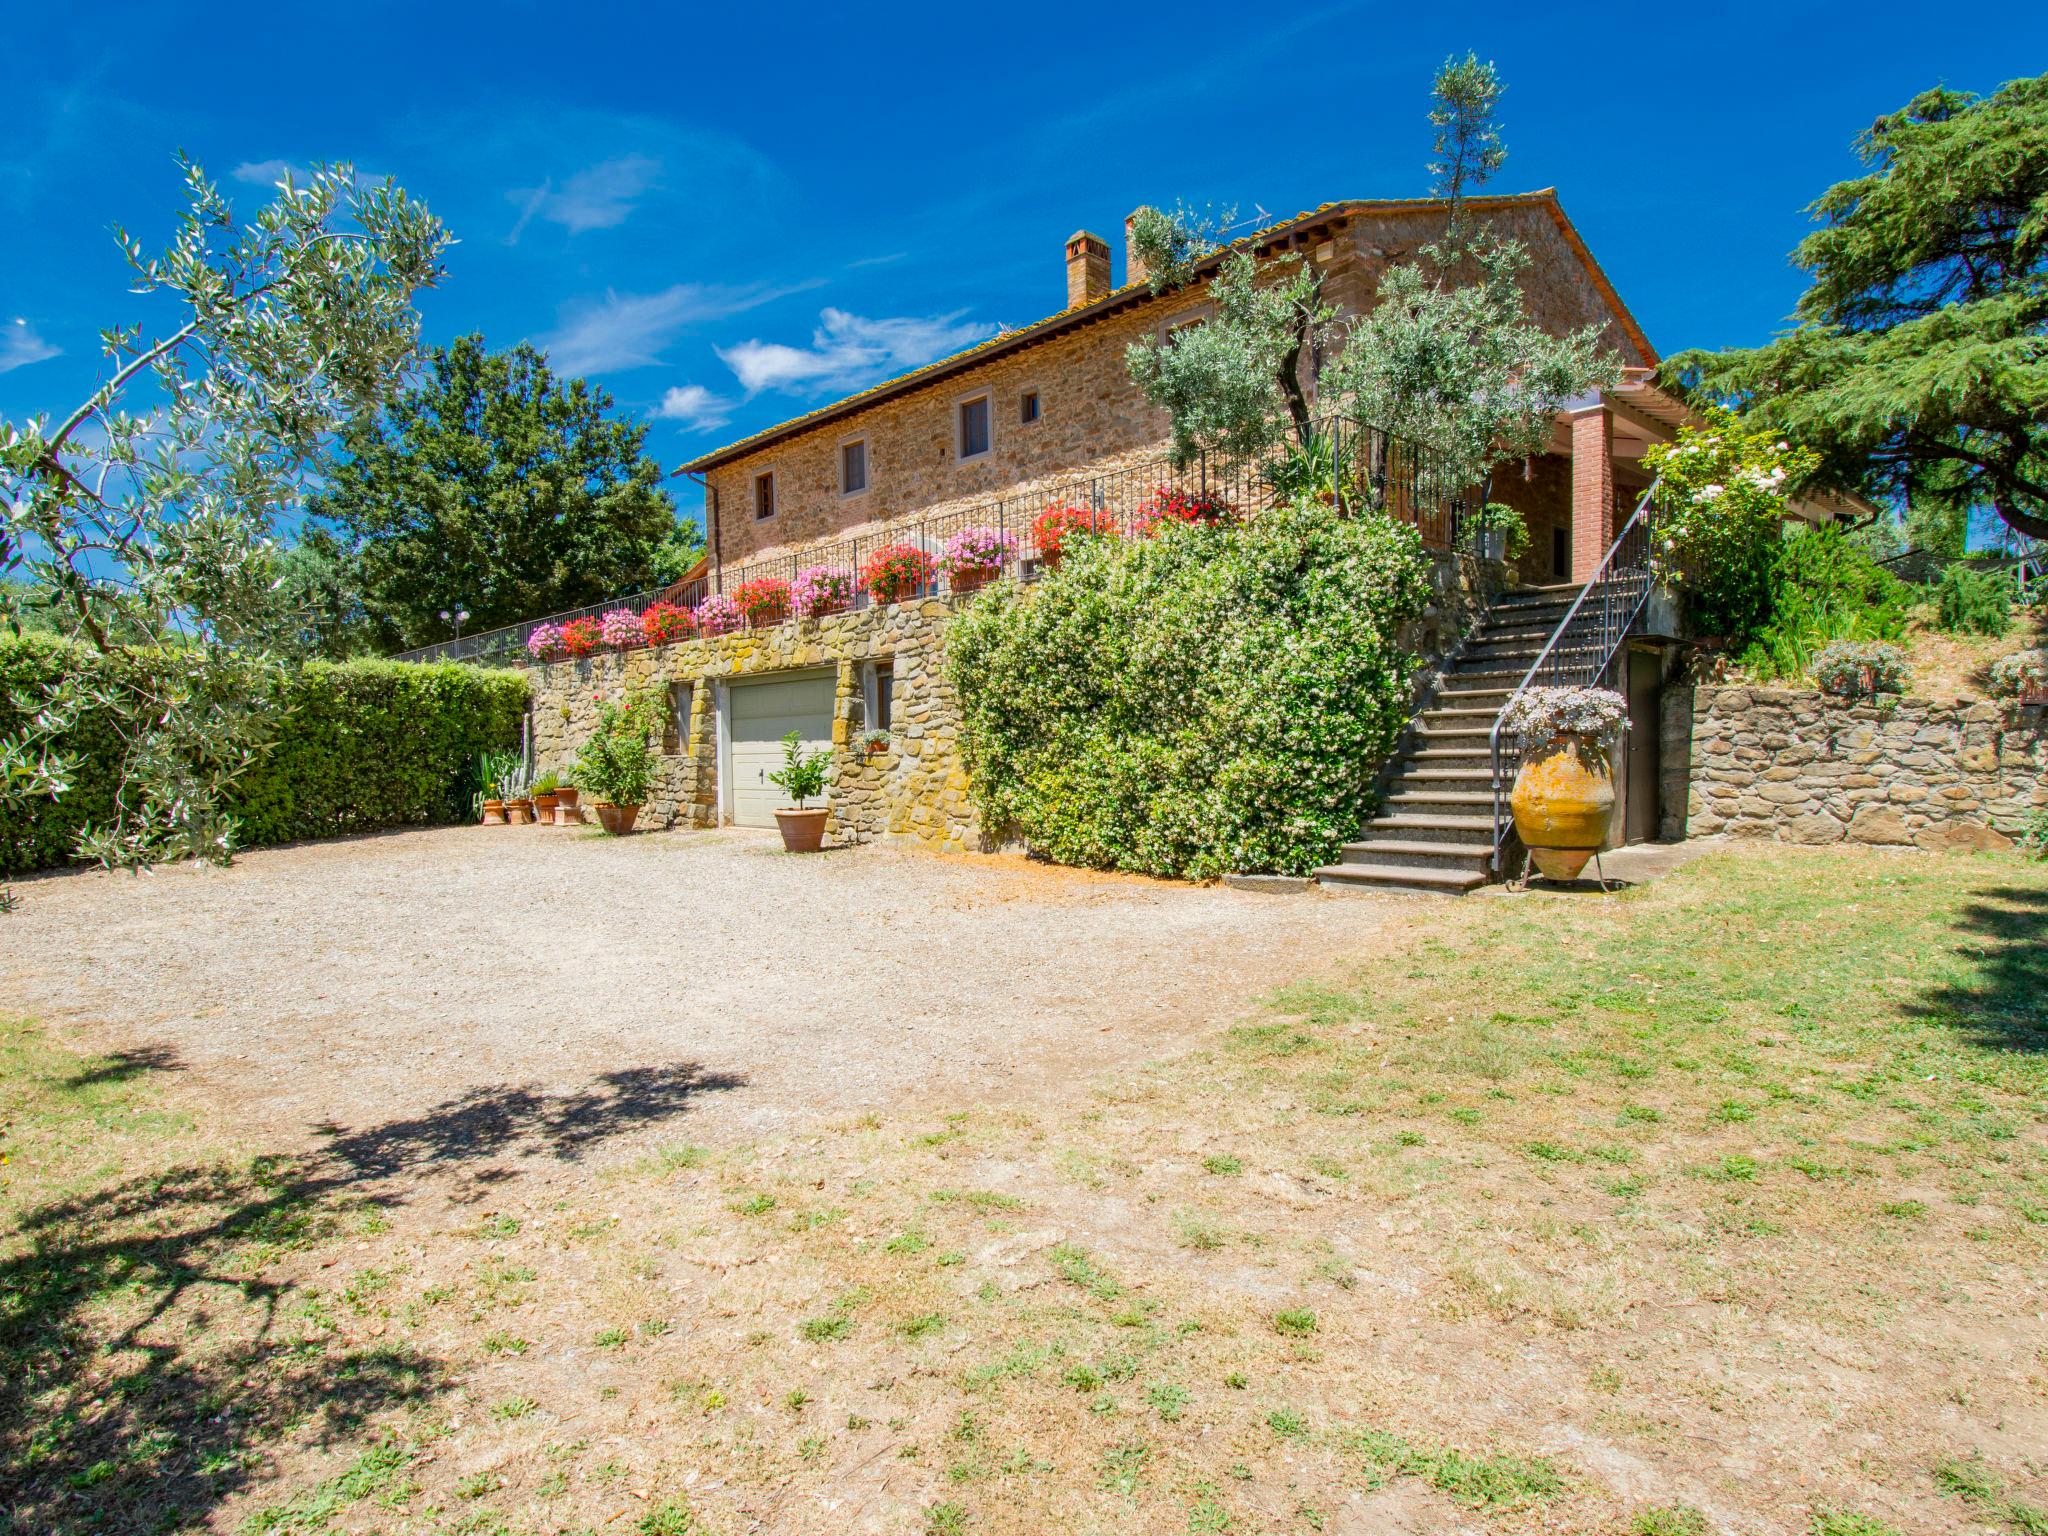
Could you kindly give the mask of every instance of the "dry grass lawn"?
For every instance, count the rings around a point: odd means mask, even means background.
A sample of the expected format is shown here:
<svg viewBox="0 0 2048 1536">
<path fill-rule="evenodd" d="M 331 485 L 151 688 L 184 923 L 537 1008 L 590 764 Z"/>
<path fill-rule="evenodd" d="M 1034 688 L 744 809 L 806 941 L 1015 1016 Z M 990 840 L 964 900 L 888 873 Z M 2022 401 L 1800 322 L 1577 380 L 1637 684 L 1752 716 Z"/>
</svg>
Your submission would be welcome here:
<svg viewBox="0 0 2048 1536">
<path fill-rule="evenodd" d="M 0 1229 L 0 1531 L 891 1533 L 1332 1532 L 1879 1533 L 2048 1531 L 2048 867 L 2019 860 L 1736 847 L 1615 899 L 1499 894 L 1416 909 L 1403 941 L 1290 988 L 1196 1054 L 1075 1087 L 1068 1103 L 934 1102 L 926 1113 L 839 1120 L 745 1145 L 606 1152 L 604 1106 L 496 1105 L 485 1137 L 452 1105 L 312 1156 L 268 1156 L 227 1125 L 172 1111 L 149 1059 L 83 1059 L 29 1021 L 0 1026 L 0 1124 L 9 1161 Z"/>
</svg>

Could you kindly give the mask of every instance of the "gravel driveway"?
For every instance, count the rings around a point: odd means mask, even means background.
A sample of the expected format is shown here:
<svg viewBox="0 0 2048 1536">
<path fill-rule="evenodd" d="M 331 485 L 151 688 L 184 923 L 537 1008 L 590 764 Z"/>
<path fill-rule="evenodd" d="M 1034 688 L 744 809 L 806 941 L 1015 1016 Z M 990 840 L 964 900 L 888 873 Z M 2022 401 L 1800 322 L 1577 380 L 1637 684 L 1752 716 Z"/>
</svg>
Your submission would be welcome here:
<svg viewBox="0 0 2048 1536">
<path fill-rule="evenodd" d="M 612 1135 L 686 1111 L 697 1139 L 743 1137 L 842 1113 L 897 1107 L 936 1090 L 1010 1101 L 1090 1082 L 1103 1067 L 1173 1051 L 1278 982 L 1327 967 L 1425 908 L 1402 897 L 1277 896 L 1062 870 L 1011 857 L 941 856 L 864 846 L 793 859 L 769 832 L 676 832 L 615 840 L 564 829 L 465 827 L 393 834 L 248 853 L 228 870 L 189 865 L 142 876 L 72 873 L 18 883 L 19 910 L 0 922 L 0 1007 L 63 1025 L 92 1049 L 139 1052 L 181 1067 L 186 1088 L 271 1134 L 352 1133 L 466 1105 L 485 1123 L 512 1097 L 571 1137 L 586 1120 Z"/>
</svg>

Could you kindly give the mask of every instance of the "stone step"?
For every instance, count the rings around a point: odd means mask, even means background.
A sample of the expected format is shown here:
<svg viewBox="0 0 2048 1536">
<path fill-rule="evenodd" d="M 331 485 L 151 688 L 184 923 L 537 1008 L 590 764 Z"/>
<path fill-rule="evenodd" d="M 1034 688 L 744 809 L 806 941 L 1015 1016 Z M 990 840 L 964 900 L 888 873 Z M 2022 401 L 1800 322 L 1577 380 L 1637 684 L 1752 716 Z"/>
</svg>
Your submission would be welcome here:
<svg viewBox="0 0 2048 1536">
<path fill-rule="evenodd" d="M 1342 863 L 1349 864 L 1392 864 L 1412 867 L 1484 871 L 1491 858 L 1491 844 L 1465 844 L 1374 837 L 1342 845 Z"/>
<path fill-rule="evenodd" d="M 1490 792 L 1428 789 L 1424 790 L 1401 790 L 1386 796 L 1386 804 L 1400 811 L 1414 810 L 1463 811 L 1474 816 L 1483 812 L 1490 818 L 1494 797 Z"/>
<path fill-rule="evenodd" d="M 1412 760 L 1403 766 L 1402 772 L 1391 788 L 1390 793 L 1401 793 L 1427 786 L 1450 788 L 1473 786 L 1491 786 L 1493 775 L 1489 763 L 1474 767 L 1416 764 Z"/>
<path fill-rule="evenodd" d="M 1480 734 L 1477 744 L 1466 746 L 1425 746 L 1409 754 L 1405 762 L 1427 767 L 1460 767 L 1480 769 L 1490 768 L 1490 755 L 1484 735 Z"/>
<path fill-rule="evenodd" d="M 1423 731 L 1465 729 L 1490 730 L 1499 713 L 1498 706 L 1490 709 L 1482 707 L 1466 708 L 1445 706 L 1432 708 L 1419 717 Z"/>
<path fill-rule="evenodd" d="M 1423 812 L 1397 813 L 1377 816 L 1369 822 L 1365 832 L 1368 837 L 1386 836 L 1397 840 L 1461 844 L 1491 849 L 1494 830 L 1489 808 L 1488 815 L 1476 816 Z"/>
<path fill-rule="evenodd" d="M 1442 895 L 1460 895 L 1486 883 L 1486 874 L 1482 871 L 1442 870 L 1400 865 L 1367 865 L 1347 863 L 1319 868 L 1314 873 L 1319 884 L 1331 889 L 1377 890 Z"/>
</svg>

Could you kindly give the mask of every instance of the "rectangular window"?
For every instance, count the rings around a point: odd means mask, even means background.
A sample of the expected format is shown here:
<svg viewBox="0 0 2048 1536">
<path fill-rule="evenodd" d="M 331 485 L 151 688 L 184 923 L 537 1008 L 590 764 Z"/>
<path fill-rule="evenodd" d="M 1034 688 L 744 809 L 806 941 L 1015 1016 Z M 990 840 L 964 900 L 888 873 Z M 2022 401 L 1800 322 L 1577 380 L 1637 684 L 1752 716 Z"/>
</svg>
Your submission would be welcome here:
<svg viewBox="0 0 2048 1536">
<path fill-rule="evenodd" d="M 840 495 L 851 496 L 865 492 L 868 487 L 867 445 L 865 438 L 842 443 L 840 450 Z"/>
<path fill-rule="evenodd" d="M 1040 397 L 1036 390 L 1024 392 L 1020 397 L 1020 407 L 1019 418 L 1021 424 L 1031 424 L 1040 418 Z"/>
<path fill-rule="evenodd" d="M 989 396 L 982 395 L 960 403 L 957 456 L 964 461 L 987 454 L 990 450 L 990 433 Z"/>
<path fill-rule="evenodd" d="M 755 505 L 754 510 L 757 521 L 771 517 L 776 513 L 775 480 L 774 472 L 766 472 L 756 475 L 754 483 Z"/>
<path fill-rule="evenodd" d="M 892 712 L 893 666 L 889 661 L 870 664 L 867 670 L 865 703 L 869 729 L 886 731 L 892 728 Z"/>
<path fill-rule="evenodd" d="M 693 703 L 693 685 L 684 681 L 669 685 L 669 707 L 663 731 L 663 751 L 669 754 L 689 754 L 691 750 L 690 722 Z"/>
<path fill-rule="evenodd" d="M 1561 579 L 1569 574 L 1570 561 L 1568 529 L 1555 526 L 1552 530 L 1552 574 Z"/>
</svg>

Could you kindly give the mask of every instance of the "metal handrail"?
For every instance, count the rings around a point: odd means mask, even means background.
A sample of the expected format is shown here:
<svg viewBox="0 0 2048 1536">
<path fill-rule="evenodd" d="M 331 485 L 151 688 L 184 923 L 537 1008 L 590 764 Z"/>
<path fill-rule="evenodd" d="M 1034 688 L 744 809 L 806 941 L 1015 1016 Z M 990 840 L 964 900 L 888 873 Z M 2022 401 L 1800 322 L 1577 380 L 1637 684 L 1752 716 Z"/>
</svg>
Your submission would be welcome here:
<svg viewBox="0 0 2048 1536">
<path fill-rule="evenodd" d="M 1492 869 L 1502 872 L 1507 837 L 1512 824 L 1502 758 L 1503 724 L 1515 701 L 1542 678 L 1542 686 L 1588 686 L 1603 677 L 1649 598 L 1660 570 L 1654 500 L 1660 482 L 1654 481 L 1641 495 L 1632 513 L 1522 679 L 1497 714 L 1489 734 L 1493 812 Z"/>
<path fill-rule="evenodd" d="M 985 527 L 1001 535 L 1011 550 L 1004 569 L 1021 580 L 1034 580 L 1046 567 L 1032 520 L 1056 503 L 1091 512 L 1126 537 L 1145 530 L 1163 495 L 1248 512 L 1277 498 L 1269 461 L 1214 465 L 1205 454 L 1178 468 L 1162 454 L 1085 475 L 1033 484 L 942 511 L 910 514 L 849 537 L 819 541 L 725 565 L 716 574 L 407 650 L 392 659 L 424 662 L 523 657 L 527 639 L 538 626 L 622 610 L 638 613 L 661 600 L 692 609 L 712 595 L 730 593 L 752 580 L 770 578 L 793 582 L 804 567 L 819 565 L 854 573 L 866 556 L 885 544 L 910 543 L 936 557 L 949 537 L 967 527 Z M 1417 527 L 1427 547 L 1461 548 L 1469 527 L 1466 498 L 1444 480 L 1421 447 L 1354 419 L 1332 414 L 1315 421 L 1315 430 L 1331 445 L 1331 492 L 1347 509 L 1376 511 Z M 869 607 L 869 595 L 857 589 L 852 607 Z M 936 579 L 915 595 L 937 592 Z"/>
</svg>

